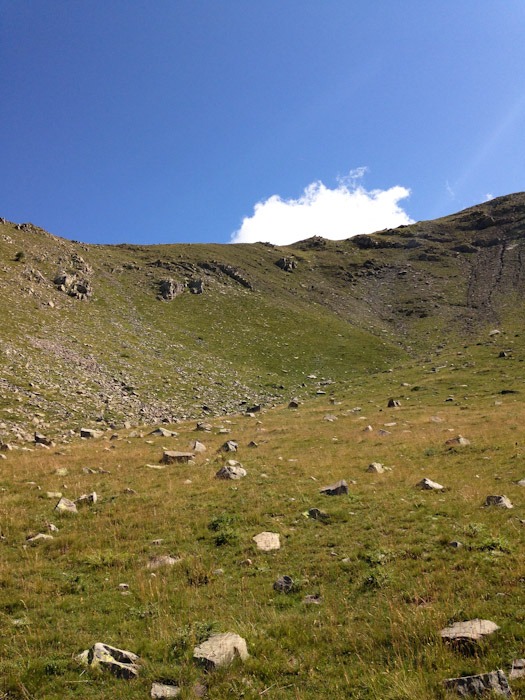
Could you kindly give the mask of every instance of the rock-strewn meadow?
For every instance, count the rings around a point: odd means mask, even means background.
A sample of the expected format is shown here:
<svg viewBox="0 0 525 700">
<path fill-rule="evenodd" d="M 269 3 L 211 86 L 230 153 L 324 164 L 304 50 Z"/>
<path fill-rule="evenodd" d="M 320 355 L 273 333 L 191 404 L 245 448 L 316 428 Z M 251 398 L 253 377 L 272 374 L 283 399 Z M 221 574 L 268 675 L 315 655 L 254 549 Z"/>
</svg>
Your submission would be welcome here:
<svg viewBox="0 0 525 700">
<path fill-rule="evenodd" d="M 300 698 L 339 697 L 387 699 L 458 697 L 443 684 L 446 678 L 503 670 L 508 678 L 513 662 L 525 655 L 524 486 L 518 483 L 525 478 L 521 349 L 515 348 L 512 357 L 498 357 L 509 337 L 488 335 L 483 343 L 439 356 L 417 367 L 399 366 L 347 387 L 333 387 L 291 408 L 286 406 L 207 420 L 209 430 L 197 430 L 195 421 L 162 426 L 178 435 L 154 435 L 151 427 L 104 432 L 102 436 L 41 447 L 4 451 L 0 468 L 2 541 L 0 574 L 2 689 L 5 698 L 149 698 L 153 682 L 180 687 L 180 697 Z M 138 654 L 138 676 L 130 680 L 84 667 L 76 657 L 99 641 Z M 239 634 L 246 642 L 249 657 L 212 670 L 193 657 L 194 648 L 215 633 Z M 491 620 L 499 629 L 482 640 L 459 644 L 442 639 L 439 632 L 453 623 L 476 619 Z M 96 502 L 77 503 L 77 513 L 59 513 L 54 509 L 61 495 L 72 501 L 96 492 Z M 214 476 L 230 460 L 239 461 L 247 472 L 243 478 L 228 481 Z M 280 548 L 262 552 L 253 538 L 264 531 L 279 535 Z M 319 490 L 344 478 L 349 493 L 327 497 Z M 196 454 L 192 460 L 163 464 L 165 451 Z M 505 495 L 514 507 L 486 506 L 487 496 Z M 426 477 L 445 488 L 427 491 L 416 486 Z M 516 698 L 525 690 L 524 680 L 509 680 Z M 237 452 L 224 452 L 226 441 L 237 443 Z M 373 461 L 384 466 L 382 473 L 367 470 Z M 52 537 L 28 541 L 39 532 Z M 471 444 L 456 444 L 459 434 Z M 387 408 L 392 397 L 400 406 Z M 195 451 L 195 440 L 207 449 Z"/>
<path fill-rule="evenodd" d="M 0 223 L 0 695 L 9 700 L 171 697 L 402 700 L 482 694 L 516 698 L 525 693 L 525 606 L 524 271 L 525 194 L 503 197 L 446 218 L 332 243 L 316 238 L 282 249 L 271 246 L 89 246 L 57 238 L 31 224 Z"/>
</svg>

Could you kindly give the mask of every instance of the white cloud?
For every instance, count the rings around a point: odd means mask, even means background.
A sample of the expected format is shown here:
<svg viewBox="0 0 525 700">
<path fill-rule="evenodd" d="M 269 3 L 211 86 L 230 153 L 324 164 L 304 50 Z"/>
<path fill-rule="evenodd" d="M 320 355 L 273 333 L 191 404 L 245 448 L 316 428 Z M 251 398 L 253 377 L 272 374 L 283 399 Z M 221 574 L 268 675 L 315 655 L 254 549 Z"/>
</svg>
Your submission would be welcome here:
<svg viewBox="0 0 525 700">
<path fill-rule="evenodd" d="M 278 194 L 256 204 L 252 216 L 244 218 L 241 227 L 232 235 L 231 243 L 269 242 L 279 245 L 285 245 L 317 235 L 328 239 L 337 240 L 346 239 L 358 234 L 368 233 L 387 228 L 393 228 L 403 224 L 412 223 L 412 220 L 399 204 L 400 200 L 407 198 L 411 191 L 401 186 L 394 186 L 386 190 L 367 190 L 357 183 L 366 170 L 361 168 L 350 173 L 347 177 L 339 179 L 336 189 L 329 189 L 320 181 L 309 184 L 298 199 L 282 199 Z"/>
<path fill-rule="evenodd" d="M 491 200 L 494 199 L 494 195 L 491 193 L 487 193 L 486 195 L 485 193 L 485 197 L 484 201 L 486 202 Z"/>
</svg>

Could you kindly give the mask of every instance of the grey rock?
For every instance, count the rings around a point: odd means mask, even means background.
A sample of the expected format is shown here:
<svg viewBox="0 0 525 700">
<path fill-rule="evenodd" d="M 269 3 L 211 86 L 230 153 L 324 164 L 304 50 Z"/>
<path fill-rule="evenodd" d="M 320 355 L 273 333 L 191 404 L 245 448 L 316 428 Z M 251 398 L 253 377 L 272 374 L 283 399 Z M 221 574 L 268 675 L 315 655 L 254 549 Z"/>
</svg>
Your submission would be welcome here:
<svg viewBox="0 0 525 700">
<path fill-rule="evenodd" d="M 148 434 L 155 436 L 160 436 L 164 438 L 178 437 L 178 433 L 174 431 L 169 430 L 160 426 Z"/>
<path fill-rule="evenodd" d="M 494 506 L 509 509 L 513 508 L 513 505 L 509 499 L 504 495 L 489 495 L 486 499 L 484 505 L 487 506 Z"/>
<path fill-rule="evenodd" d="M 513 660 L 512 664 L 512 668 L 509 677 L 510 679 L 525 678 L 525 659 L 517 659 Z"/>
<path fill-rule="evenodd" d="M 326 523 L 330 520 L 330 515 L 324 511 L 317 508 L 310 508 L 307 513 L 308 517 L 315 520 L 319 520 Z"/>
<path fill-rule="evenodd" d="M 273 585 L 273 589 L 281 593 L 288 593 L 292 591 L 294 586 L 294 580 L 289 576 L 285 575 L 280 577 L 275 581 Z"/>
<path fill-rule="evenodd" d="M 173 557 L 169 555 L 158 555 L 151 557 L 146 567 L 150 570 L 154 570 L 165 567 L 169 567 L 173 566 L 183 560 L 179 557 Z"/>
<path fill-rule="evenodd" d="M 177 282 L 169 277 L 168 279 L 164 279 L 159 282 L 159 288 L 158 299 L 166 301 L 171 301 L 177 296 L 183 293 L 185 286 L 181 283 Z"/>
<path fill-rule="evenodd" d="M 234 660 L 237 657 L 244 661 L 249 656 L 245 639 L 234 633 L 223 633 L 214 635 L 204 642 L 194 648 L 193 655 L 195 659 L 204 664 L 207 669 L 211 670 L 231 664 Z"/>
<path fill-rule="evenodd" d="M 44 445 L 42 446 L 50 447 L 55 446 L 55 443 L 50 439 L 40 433 L 35 432 L 34 435 L 34 442 L 37 444 Z"/>
<path fill-rule="evenodd" d="M 425 478 L 416 484 L 417 487 L 423 490 L 433 490 L 440 491 L 444 489 L 442 485 L 427 478 Z"/>
<path fill-rule="evenodd" d="M 43 533 L 39 533 L 33 536 L 29 537 L 25 540 L 29 543 L 35 543 L 39 541 L 47 541 L 55 539 L 52 535 Z"/>
<path fill-rule="evenodd" d="M 276 265 L 281 269 L 286 272 L 293 272 L 297 266 L 297 262 L 294 258 L 285 256 L 276 261 Z"/>
<path fill-rule="evenodd" d="M 155 682 L 152 685 L 150 693 L 150 697 L 156 700 L 165 700 L 171 698 L 179 697 L 181 692 L 181 688 L 179 686 Z"/>
<path fill-rule="evenodd" d="M 196 426 L 196 431 L 211 432 L 213 428 L 214 427 L 210 424 L 205 422 L 198 422 Z"/>
<path fill-rule="evenodd" d="M 464 447 L 470 445 L 470 441 L 466 438 L 460 435 L 457 436 L 446 441 L 444 445 L 451 447 Z"/>
<path fill-rule="evenodd" d="M 231 441 L 231 440 L 224 443 L 221 448 L 223 452 L 236 452 L 238 448 L 238 445 L 235 441 Z"/>
<path fill-rule="evenodd" d="M 384 468 L 382 464 L 377 462 L 373 462 L 367 467 L 366 471 L 369 473 L 375 473 L 380 474 L 385 472 Z"/>
<path fill-rule="evenodd" d="M 135 654 L 128 651 L 119 649 L 103 643 L 96 643 L 89 649 L 85 651 L 77 657 L 80 662 L 85 665 L 95 669 L 103 669 L 107 670 L 117 677 L 127 679 L 132 679 L 137 677 L 139 672 L 138 662 L 140 658 Z"/>
<path fill-rule="evenodd" d="M 231 480 L 238 480 L 246 476 L 247 472 L 240 463 L 233 460 L 229 460 L 223 467 L 216 472 L 215 477 L 220 479 Z"/>
<path fill-rule="evenodd" d="M 162 464 L 187 463 L 191 461 L 195 457 L 194 453 L 190 452 L 168 451 L 164 451 L 161 461 Z"/>
<path fill-rule="evenodd" d="M 196 453 L 202 453 L 206 452 L 207 448 L 206 447 L 202 442 L 198 441 L 193 441 L 192 444 L 192 451 Z"/>
<path fill-rule="evenodd" d="M 96 505 L 98 498 L 96 492 L 90 492 L 92 493 L 82 495 L 77 499 L 75 500 L 75 504 L 79 507 L 90 505 Z"/>
<path fill-rule="evenodd" d="M 326 495 L 332 496 L 348 494 L 348 486 L 346 480 L 341 480 L 331 485 L 324 487 L 320 489 L 320 493 Z"/>
<path fill-rule="evenodd" d="M 300 404 L 298 400 L 297 399 L 293 399 L 289 402 L 288 407 L 290 409 L 295 409 L 299 408 Z"/>
<path fill-rule="evenodd" d="M 82 428 L 80 431 L 80 437 L 82 438 L 91 439 L 95 439 L 103 437 L 104 433 L 103 431 L 91 429 Z"/>
<path fill-rule="evenodd" d="M 58 502 L 56 506 L 55 505 L 55 510 L 60 513 L 78 513 L 76 504 L 72 501 L 66 498 L 62 497 Z"/>
<path fill-rule="evenodd" d="M 488 673 L 464 677 L 445 679 L 444 684 L 447 689 L 455 691 L 459 695 L 463 697 L 473 696 L 478 697 L 491 694 L 509 698 L 511 697 L 511 692 L 507 678 L 502 670 L 496 670 Z"/>
<path fill-rule="evenodd" d="M 454 623 L 454 624 L 441 630 L 440 635 L 442 639 L 450 641 L 478 641 L 484 637 L 492 634 L 500 628 L 492 621 L 477 618 L 476 619 Z"/>
<path fill-rule="evenodd" d="M 392 398 L 390 398 L 387 405 L 388 408 L 396 408 L 401 406 L 401 405 L 399 401 Z"/>
</svg>

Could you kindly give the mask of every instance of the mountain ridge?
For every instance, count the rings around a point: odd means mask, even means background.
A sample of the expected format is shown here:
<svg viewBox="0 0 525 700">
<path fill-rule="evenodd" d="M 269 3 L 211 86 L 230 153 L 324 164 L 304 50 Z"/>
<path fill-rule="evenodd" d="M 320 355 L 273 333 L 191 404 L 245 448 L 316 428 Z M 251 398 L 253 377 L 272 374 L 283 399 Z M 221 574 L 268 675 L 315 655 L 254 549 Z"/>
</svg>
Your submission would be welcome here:
<svg viewBox="0 0 525 700">
<path fill-rule="evenodd" d="M 444 217 L 338 241 L 316 237 L 287 246 L 256 244 L 91 245 L 60 238 L 33 225 L 0 221 L 0 381 L 0 437 L 29 439 L 35 427 L 55 432 L 95 423 L 104 427 L 128 421 L 139 424 L 234 412 L 256 403 L 282 403 L 297 395 L 309 395 L 401 363 L 412 363 L 442 344 L 474 343 L 491 325 L 521 332 L 524 290 L 525 194 L 515 192 Z"/>
</svg>

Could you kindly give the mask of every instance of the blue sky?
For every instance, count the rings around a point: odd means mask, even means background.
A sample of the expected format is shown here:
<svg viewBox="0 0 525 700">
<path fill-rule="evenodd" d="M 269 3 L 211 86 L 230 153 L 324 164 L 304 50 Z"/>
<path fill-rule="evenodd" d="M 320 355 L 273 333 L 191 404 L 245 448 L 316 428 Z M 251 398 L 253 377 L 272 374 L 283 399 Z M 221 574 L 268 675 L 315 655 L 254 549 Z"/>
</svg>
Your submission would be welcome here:
<svg viewBox="0 0 525 700">
<path fill-rule="evenodd" d="M 0 0 L 0 215 L 17 222 L 30 221 L 58 235 L 93 243 L 225 242 L 260 238 L 280 243 L 313 234 L 340 237 L 414 220 L 438 217 L 502 194 L 525 190 L 525 7 L 523 0 L 444 0 L 438 3 L 404 0 L 146 0 Z"/>
</svg>

